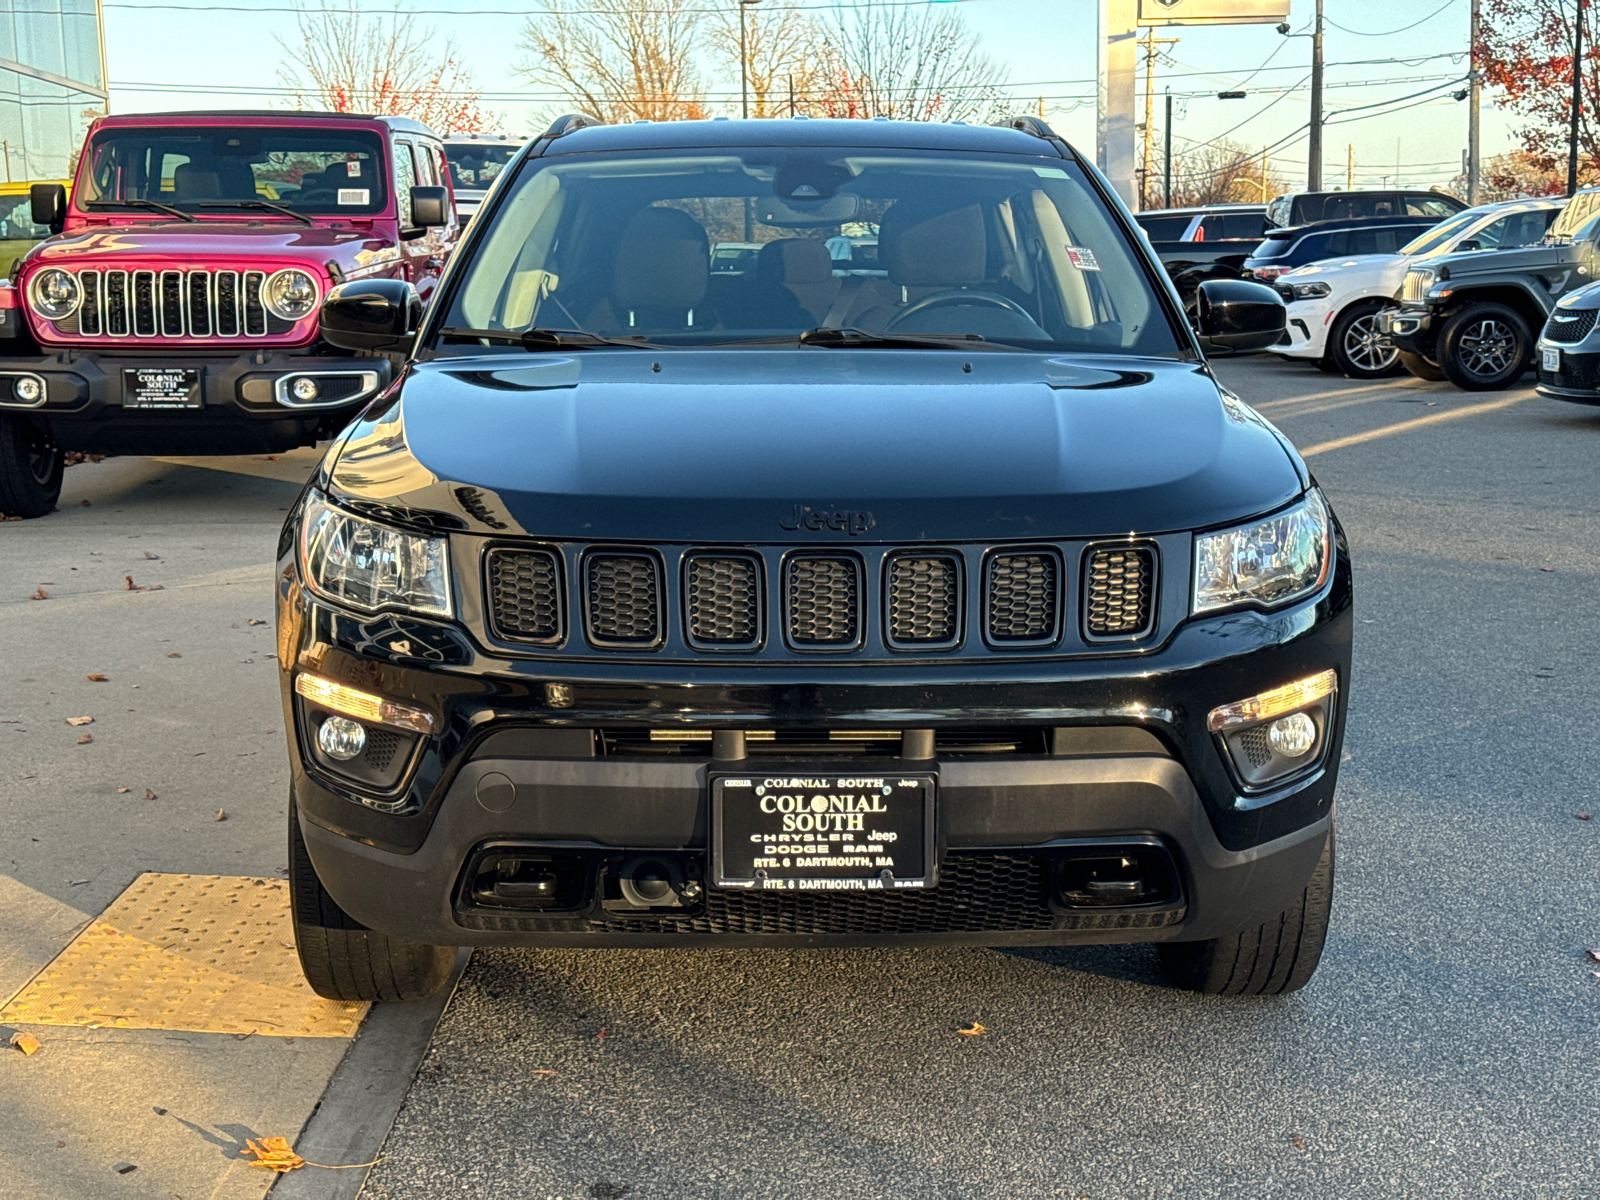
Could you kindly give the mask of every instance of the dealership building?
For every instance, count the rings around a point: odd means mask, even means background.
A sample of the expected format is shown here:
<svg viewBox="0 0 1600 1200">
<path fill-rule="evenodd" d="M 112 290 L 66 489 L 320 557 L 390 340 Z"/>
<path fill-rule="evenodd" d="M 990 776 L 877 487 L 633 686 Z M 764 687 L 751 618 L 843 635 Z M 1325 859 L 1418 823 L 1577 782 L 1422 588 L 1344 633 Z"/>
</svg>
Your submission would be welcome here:
<svg viewBox="0 0 1600 1200">
<path fill-rule="evenodd" d="M 46 5 L 35 0 L 0 0 L 0 155 L 5 161 L 0 177 L 9 182 L 65 179 L 91 120 L 106 110 L 107 97 L 102 18 L 99 0 L 61 0 Z"/>
</svg>

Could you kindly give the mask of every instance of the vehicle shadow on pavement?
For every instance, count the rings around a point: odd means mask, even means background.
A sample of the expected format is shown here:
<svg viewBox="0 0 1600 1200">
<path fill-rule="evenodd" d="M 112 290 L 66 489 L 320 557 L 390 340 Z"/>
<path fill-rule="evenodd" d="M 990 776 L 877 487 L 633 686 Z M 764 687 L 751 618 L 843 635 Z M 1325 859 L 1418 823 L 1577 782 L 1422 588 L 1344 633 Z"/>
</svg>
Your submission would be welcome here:
<svg viewBox="0 0 1600 1200">
<path fill-rule="evenodd" d="M 1130 944 L 1123 945 L 1048 947 L 996 948 L 996 952 L 1076 973 L 1171 990 L 1171 986 L 1161 970 L 1152 945 Z"/>
</svg>

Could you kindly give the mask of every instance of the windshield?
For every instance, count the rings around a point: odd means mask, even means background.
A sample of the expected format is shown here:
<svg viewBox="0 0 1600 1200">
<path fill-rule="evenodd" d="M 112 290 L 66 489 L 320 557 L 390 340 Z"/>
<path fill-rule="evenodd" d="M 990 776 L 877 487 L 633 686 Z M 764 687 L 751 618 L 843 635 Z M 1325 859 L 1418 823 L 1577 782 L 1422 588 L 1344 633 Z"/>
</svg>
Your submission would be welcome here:
<svg viewBox="0 0 1600 1200">
<path fill-rule="evenodd" d="M 446 142 L 444 148 L 446 160 L 449 167 L 452 185 L 455 190 L 484 191 L 521 148 L 520 143 L 496 144 L 450 143 Z"/>
<path fill-rule="evenodd" d="M 1178 352 L 1178 341 L 1130 244 L 1075 164 L 1060 159 L 864 150 L 769 148 L 736 151 L 573 155 L 527 161 L 450 297 L 446 328 L 516 332 L 534 328 L 646 339 L 663 345 L 727 345 L 792 341 L 821 326 L 905 338 L 970 338 L 1028 348 L 1164 355 Z M 467 340 L 452 334 L 440 351 L 477 353 L 513 338 Z"/>
<path fill-rule="evenodd" d="M 1460 233 L 1476 222 L 1484 219 L 1484 214 L 1480 213 L 1466 212 L 1451 218 L 1433 227 L 1399 249 L 1398 254 L 1417 256 L 1425 255 L 1452 240 Z"/>
<path fill-rule="evenodd" d="M 377 134 L 360 130 L 232 126 L 199 128 L 114 128 L 97 133 L 88 151 L 89 160 L 77 198 L 80 207 L 142 207 L 153 202 L 193 212 L 228 208 L 228 203 L 270 202 L 305 214 L 368 215 L 384 210 L 386 197 L 382 144 Z"/>
</svg>

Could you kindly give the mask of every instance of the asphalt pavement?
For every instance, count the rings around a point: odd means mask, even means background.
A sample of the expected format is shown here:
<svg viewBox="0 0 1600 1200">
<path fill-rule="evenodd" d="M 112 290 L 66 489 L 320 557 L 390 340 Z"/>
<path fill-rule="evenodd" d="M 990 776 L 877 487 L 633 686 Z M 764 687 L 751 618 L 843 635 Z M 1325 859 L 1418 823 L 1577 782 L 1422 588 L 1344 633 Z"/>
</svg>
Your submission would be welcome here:
<svg viewBox="0 0 1600 1200">
<path fill-rule="evenodd" d="M 1219 375 L 1303 449 L 1351 538 L 1358 589 L 1356 664 L 1338 808 L 1340 860 L 1332 931 L 1320 972 L 1301 994 L 1274 1000 L 1221 1000 L 1172 991 L 1147 947 L 858 951 L 481 951 L 473 955 L 427 1050 L 434 1010 L 378 1007 L 348 1056 L 345 1041 L 50 1027 L 40 1056 L 0 1053 L 0 1197 L 260 1196 L 272 1180 L 238 1160 L 245 1137 L 285 1135 L 316 1162 L 376 1158 L 388 1111 L 418 1058 L 417 1077 L 361 1194 L 371 1200 L 444 1198 L 1051 1197 L 1582 1197 L 1600 1194 L 1593 1144 L 1600 1121 L 1600 983 L 1583 951 L 1600 945 L 1600 797 L 1591 749 L 1600 739 L 1591 675 L 1600 635 L 1600 514 L 1592 498 L 1600 413 L 1515 390 L 1476 396 L 1406 378 L 1361 384 L 1267 357 L 1218 363 Z M 0 530 L 0 1001 L 22 986 L 143 871 L 281 878 L 286 771 L 270 622 L 270 565 L 277 526 L 315 453 L 274 459 L 116 460 L 70 467 L 59 513 Z M 360 1171 L 286 1175 L 284 1196 L 351 1195 Z"/>
<path fill-rule="evenodd" d="M 1274 1000 L 1207 999 L 1169 989 L 1149 948 L 844 951 L 478 951 L 469 965 L 362 1197 L 975 1197 L 1579 1197 L 1600 1194 L 1593 1142 L 1600 1127 L 1599 983 L 1583 950 L 1600 944 L 1600 809 L 1593 748 L 1600 739 L 1592 676 L 1600 640 L 1600 516 L 1592 498 L 1600 413 L 1515 391 L 1477 396 L 1407 378 L 1366 385 L 1267 357 L 1218 363 L 1219 375 L 1306 450 L 1351 539 L 1356 563 L 1358 640 L 1338 813 L 1340 861 L 1332 932 L 1319 974 L 1301 994 Z"/>
</svg>

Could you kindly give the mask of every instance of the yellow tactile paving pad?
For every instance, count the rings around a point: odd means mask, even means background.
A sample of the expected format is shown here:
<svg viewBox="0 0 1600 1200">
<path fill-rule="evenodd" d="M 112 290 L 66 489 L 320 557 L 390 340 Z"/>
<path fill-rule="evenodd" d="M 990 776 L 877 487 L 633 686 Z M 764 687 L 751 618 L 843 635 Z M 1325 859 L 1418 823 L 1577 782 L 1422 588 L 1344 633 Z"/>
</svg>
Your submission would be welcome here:
<svg viewBox="0 0 1600 1200">
<path fill-rule="evenodd" d="M 148 873 L 141 876 L 0 1011 L 0 1022 L 305 1037 L 353 1037 L 368 1006 L 317 997 L 302 976 L 294 948 L 287 881 L 258 878 Z"/>
</svg>

